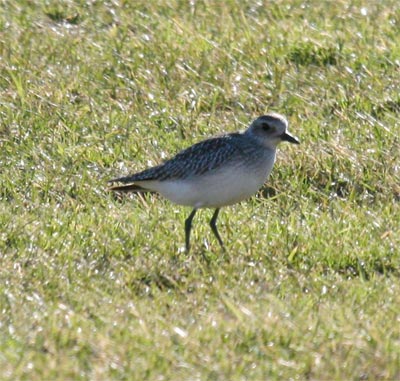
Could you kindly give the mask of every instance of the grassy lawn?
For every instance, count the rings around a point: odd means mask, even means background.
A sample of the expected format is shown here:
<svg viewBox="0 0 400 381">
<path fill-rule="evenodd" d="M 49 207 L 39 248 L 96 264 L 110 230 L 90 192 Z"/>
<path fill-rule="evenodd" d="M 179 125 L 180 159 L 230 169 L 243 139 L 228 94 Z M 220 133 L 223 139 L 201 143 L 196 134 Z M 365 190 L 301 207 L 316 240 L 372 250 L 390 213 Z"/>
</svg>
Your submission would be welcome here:
<svg viewBox="0 0 400 381">
<path fill-rule="evenodd" d="M 101 1 L 3 0 L 0 9 L 0 380 L 230 380 L 400 380 L 400 8 L 397 0 L 189 1 Z M 184 221 L 191 209 L 174 205 L 156 195 L 115 198 L 107 190 L 106 180 L 151 166 L 208 136 L 244 129 L 252 119 L 271 110 L 282 113 L 290 120 L 290 130 L 301 139 L 301 146 L 281 145 L 273 173 L 265 187 L 252 199 L 221 210 L 218 228 L 228 250 L 223 254 L 208 225 L 213 211 L 203 210 L 194 217 L 191 255 L 184 254 Z"/>
</svg>

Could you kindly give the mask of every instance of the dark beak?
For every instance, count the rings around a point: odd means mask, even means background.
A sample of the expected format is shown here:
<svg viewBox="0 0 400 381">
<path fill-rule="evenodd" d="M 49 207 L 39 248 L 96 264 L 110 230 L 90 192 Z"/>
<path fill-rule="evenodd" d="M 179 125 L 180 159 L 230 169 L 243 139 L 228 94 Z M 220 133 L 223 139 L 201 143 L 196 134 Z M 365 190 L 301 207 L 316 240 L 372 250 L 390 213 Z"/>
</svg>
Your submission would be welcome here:
<svg viewBox="0 0 400 381">
<path fill-rule="evenodd" d="M 286 141 L 295 144 L 300 144 L 299 140 L 298 139 L 287 132 L 286 132 L 280 136 L 282 141 Z"/>
</svg>

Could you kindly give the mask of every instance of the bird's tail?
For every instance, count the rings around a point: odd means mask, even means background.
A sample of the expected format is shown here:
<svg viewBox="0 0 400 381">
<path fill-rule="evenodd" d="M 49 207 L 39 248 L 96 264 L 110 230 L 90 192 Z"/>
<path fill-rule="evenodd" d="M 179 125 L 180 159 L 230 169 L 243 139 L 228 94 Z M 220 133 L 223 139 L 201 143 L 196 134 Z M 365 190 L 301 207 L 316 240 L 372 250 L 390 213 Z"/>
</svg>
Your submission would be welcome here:
<svg viewBox="0 0 400 381">
<path fill-rule="evenodd" d="M 125 192 L 144 193 L 151 192 L 151 191 L 140 186 L 135 184 L 125 184 L 123 185 L 117 185 L 109 187 L 108 190 L 111 191 Z"/>
<path fill-rule="evenodd" d="M 132 176 L 126 176 L 128 177 L 124 177 L 113 179 L 108 181 L 108 184 L 118 183 L 124 183 L 121 185 L 114 185 L 109 187 L 108 190 L 111 191 L 125 192 L 144 193 L 151 192 L 151 191 L 141 186 L 134 183 L 133 180 Z"/>
<path fill-rule="evenodd" d="M 137 176 L 133 175 L 129 175 L 131 176 L 126 176 L 112 179 L 107 182 L 109 184 L 118 183 L 130 184 L 135 182 L 136 178 L 135 177 Z"/>
</svg>

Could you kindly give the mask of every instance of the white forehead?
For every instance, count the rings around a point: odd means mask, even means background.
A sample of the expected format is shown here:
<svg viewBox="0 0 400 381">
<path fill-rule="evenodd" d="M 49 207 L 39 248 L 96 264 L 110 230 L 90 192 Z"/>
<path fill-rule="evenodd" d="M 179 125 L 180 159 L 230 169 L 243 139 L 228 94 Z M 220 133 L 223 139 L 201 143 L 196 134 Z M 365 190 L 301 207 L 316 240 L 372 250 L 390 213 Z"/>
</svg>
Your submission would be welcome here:
<svg viewBox="0 0 400 381">
<path fill-rule="evenodd" d="M 262 117 L 263 121 L 265 121 L 272 124 L 276 124 L 277 125 L 282 124 L 286 127 L 288 126 L 288 122 L 286 118 L 282 115 L 277 113 L 270 113 L 266 115 L 265 115 L 259 118 L 261 119 Z"/>
<path fill-rule="evenodd" d="M 263 124 L 266 123 L 271 126 L 272 126 L 278 131 L 284 132 L 287 128 L 288 126 L 288 122 L 284 116 L 280 114 L 276 113 L 270 113 L 265 115 L 261 116 L 255 120 L 255 126 L 258 126 Z"/>
</svg>

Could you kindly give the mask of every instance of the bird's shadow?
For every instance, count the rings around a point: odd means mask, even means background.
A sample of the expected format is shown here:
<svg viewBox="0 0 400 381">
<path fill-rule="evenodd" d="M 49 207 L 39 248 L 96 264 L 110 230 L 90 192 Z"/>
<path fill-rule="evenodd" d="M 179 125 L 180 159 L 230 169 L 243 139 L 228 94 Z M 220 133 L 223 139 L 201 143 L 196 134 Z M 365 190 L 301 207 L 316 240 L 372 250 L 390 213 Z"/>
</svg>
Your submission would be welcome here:
<svg viewBox="0 0 400 381">
<path fill-rule="evenodd" d="M 275 197 L 278 193 L 278 191 L 276 188 L 269 186 L 265 186 L 260 189 L 260 191 L 256 194 L 256 198 L 261 199 L 266 199 Z"/>
</svg>

